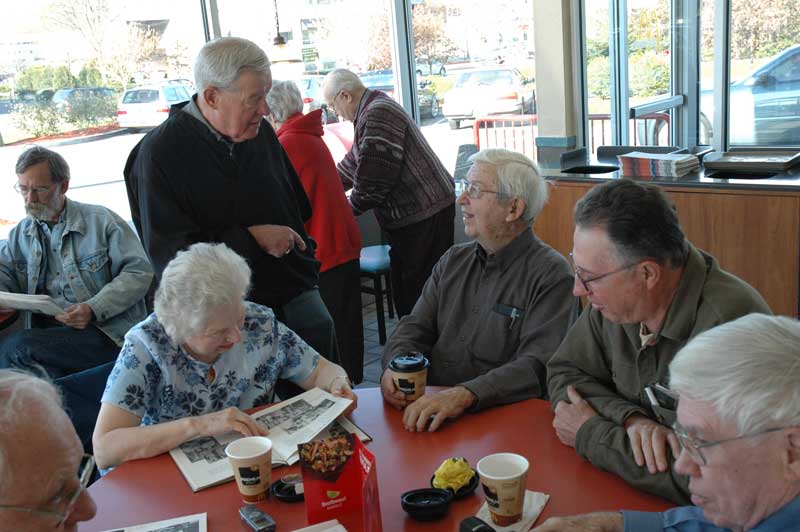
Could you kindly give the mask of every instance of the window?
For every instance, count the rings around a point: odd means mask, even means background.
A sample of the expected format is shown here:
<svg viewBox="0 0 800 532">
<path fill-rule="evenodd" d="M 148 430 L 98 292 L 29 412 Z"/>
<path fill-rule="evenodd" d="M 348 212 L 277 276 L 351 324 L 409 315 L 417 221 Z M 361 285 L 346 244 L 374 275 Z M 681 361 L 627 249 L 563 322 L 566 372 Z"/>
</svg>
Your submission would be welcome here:
<svg viewBox="0 0 800 532">
<path fill-rule="evenodd" d="M 713 141 L 713 134 L 714 106 L 713 89 L 715 85 L 714 58 L 714 21 L 716 13 L 715 6 L 715 0 L 703 0 L 700 9 L 700 15 L 701 25 L 700 29 L 699 68 L 699 87 L 700 95 L 698 109 L 698 144 L 704 146 L 711 145 Z"/>
<path fill-rule="evenodd" d="M 159 96 L 157 90 L 133 90 L 126 93 L 123 99 L 123 103 L 146 103 L 153 102 L 157 101 Z"/>
<path fill-rule="evenodd" d="M 593 153 L 599 145 L 669 145 L 674 123 L 674 109 L 683 104 L 683 99 L 674 92 L 677 83 L 673 78 L 673 45 L 675 34 L 672 18 L 672 0 L 629 0 L 622 4 L 605 0 L 583 0 L 585 26 L 583 55 L 586 59 L 587 112 L 586 139 Z"/>
<path fill-rule="evenodd" d="M 12 178 L 0 181 L 0 239 L 5 238 L 12 227 L 25 216 L 22 198 L 13 192 L 13 167 L 25 144 L 48 139 L 50 147 L 64 156 L 70 166 L 72 177 L 68 196 L 78 201 L 103 205 L 113 210 L 125 219 L 131 219 L 121 169 L 129 153 L 143 135 L 141 130 L 108 138 L 105 133 L 119 133 L 118 107 L 132 98 L 158 99 L 158 90 L 125 92 L 138 86 L 159 84 L 171 79 L 192 79 L 192 63 L 203 41 L 203 26 L 199 3 L 195 0 L 116 2 L 101 0 L 48 0 L 16 9 L 5 9 L 0 24 L 0 135 L 0 163 L 4 172 Z M 71 142 L 58 145 L 60 138 Z M 182 95 L 186 88 L 176 88 Z"/>
<path fill-rule="evenodd" d="M 459 145 L 478 143 L 480 148 L 504 147 L 535 157 L 536 118 L 533 27 L 533 2 L 529 0 L 499 0 L 492 2 L 473 0 L 435 0 L 412 4 L 412 26 L 417 84 L 417 98 L 422 132 L 447 169 L 454 172 Z"/>
<path fill-rule="evenodd" d="M 765 4 L 762 9 L 753 9 L 751 1 L 731 0 L 731 17 L 730 84 L 728 90 L 729 123 L 728 132 L 730 145 L 784 146 L 800 144 L 800 45 L 800 28 L 793 22 L 797 17 L 797 3 L 777 0 Z"/>
<path fill-rule="evenodd" d="M 703 0 L 699 2 L 669 2 L 665 0 L 629 0 L 624 11 L 616 3 L 599 0 L 584 0 L 585 52 L 588 64 L 587 74 L 590 139 L 597 145 L 597 97 L 608 93 L 610 127 L 603 128 L 605 142 L 622 143 L 637 144 L 677 144 L 691 148 L 708 145 L 720 150 L 738 146 L 780 147 L 800 145 L 800 68 L 793 63 L 800 37 L 800 30 L 794 22 L 797 3 L 792 0 L 770 0 L 756 4 L 746 0 Z M 623 120 L 665 113 L 663 124 L 653 129 L 639 125 L 622 127 Z M 597 56 L 605 57 L 603 38 L 608 38 L 608 67 Z"/>
</svg>

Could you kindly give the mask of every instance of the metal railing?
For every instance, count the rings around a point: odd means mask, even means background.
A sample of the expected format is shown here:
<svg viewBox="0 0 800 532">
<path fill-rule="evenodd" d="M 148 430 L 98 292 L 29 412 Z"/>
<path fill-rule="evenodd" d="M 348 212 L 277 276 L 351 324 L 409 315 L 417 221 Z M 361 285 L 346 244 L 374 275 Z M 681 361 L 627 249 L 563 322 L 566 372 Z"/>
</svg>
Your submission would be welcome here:
<svg viewBox="0 0 800 532">
<path fill-rule="evenodd" d="M 536 153 L 535 139 L 538 133 L 537 115 L 502 115 L 477 118 L 473 126 L 473 139 L 478 149 L 498 147 L 513 150 L 534 158 Z M 629 120 L 631 145 L 669 145 L 669 127 L 670 117 L 669 113 L 657 112 Z M 598 146 L 609 144 L 611 140 L 611 122 L 609 114 L 590 114 L 589 121 L 590 150 L 593 154 Z"/>
<path fill-rule="evenodd" d="M 629 134 L 630 144 L 636 146 L 640 145 L 657 146 L 662 144 L 669 145 L 669 127 L 670 117 L 669 113 L 654 112 L 629 120 Z M 611 142 L 611 118 L 609 114 L 589 114 L 589 132 L 591 153 L 595 152 L 597 146 L 606 145 Z"/>
<path fill-rule="evenodd" d="M 535 158 L 535 140 L 537 133 L 537 115 L 501 115 L 477 118 L 473 126 L 473 133 L 474 143 L 480 148 L 504 148 L 522 153 L 528 157 Z"/>
</svg>

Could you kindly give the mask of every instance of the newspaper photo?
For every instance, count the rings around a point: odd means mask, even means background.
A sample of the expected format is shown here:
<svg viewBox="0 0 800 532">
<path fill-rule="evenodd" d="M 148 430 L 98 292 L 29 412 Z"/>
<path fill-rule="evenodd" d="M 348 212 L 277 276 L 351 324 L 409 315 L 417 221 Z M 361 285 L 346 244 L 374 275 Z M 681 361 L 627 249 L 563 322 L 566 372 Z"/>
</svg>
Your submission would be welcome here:
<svg viewBox="0 0 800 532">
<path fill-rule="evenodd" d="M 292 464 L 298 461 L 297 445 L 319 437 L 324 437 L 344 431 L 353 433 L 363 440 L 371 439 L 365 433 L 344 417 L 337 420 L 350 404 L 351 400 L 334 396 L 318 388 L 314 388 L 300 395 L 260 411 L 252 415 L 254 420 L 269 430 L 268 436 L 273 443 L 272 454 L 273 467 Z M 241 437 L 240 433 L 232 432 L 221 435 L 197 438 L 186 442 L 169 453 L 194 492 L 234 479 L 233 474 L 224 451 L 227 444 Z"/>
<path fill-rule="evenodd" d="M 203 513 L 145 524 L 114 529 L 104 532 L 207 532 L 207 514 Z"/>
<path fill-rule="evenodd" d="M 0 308 L 10 308 L 18 310 L 29 311 L 55 316 L 65 311 L 48 296 L 43 294 L 35 295 L 6 292 L 0 291 Z"/>
</svg>

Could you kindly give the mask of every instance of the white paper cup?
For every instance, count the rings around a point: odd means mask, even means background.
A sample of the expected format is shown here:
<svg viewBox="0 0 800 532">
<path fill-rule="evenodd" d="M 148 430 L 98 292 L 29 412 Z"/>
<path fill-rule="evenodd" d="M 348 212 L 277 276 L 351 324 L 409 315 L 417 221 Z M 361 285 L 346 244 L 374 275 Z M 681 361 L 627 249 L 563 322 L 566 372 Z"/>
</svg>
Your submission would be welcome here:
<svg viewBox="0 0 800 532">
<path fill-rule="evenodd" d="M 236 440 L 227 445 L 225 451 L 234 473 L 237 485 L 244 501 L 252 504 L 266 499 L 270 490 L 272 463 L 271 459 L 272 451 L 272 443 L 270 439 L 262 436 L 250 436 Z"/>
<path fill-rule="evenodd" d="M 413 352 L 400 354 L 394 357 L 390 363 L 388 369 L 391 375 L 396 388 L 405 395 L 407 400 L 413 401 L 424 395 L 426 386 L 428 369 L 430 365 L 429 361 L 422 353 Z"/>
<path fill-rule="evenodd" d="M 517 454 L 509 453 L 499 453 L 486 456 L 477 462 L 476 468 L 480 478 L 492 520 L 496 524 L 502 526 L 508 526 L 520 520 L 523 512 L 529 464 L 527 459 Z"/>
</svg>

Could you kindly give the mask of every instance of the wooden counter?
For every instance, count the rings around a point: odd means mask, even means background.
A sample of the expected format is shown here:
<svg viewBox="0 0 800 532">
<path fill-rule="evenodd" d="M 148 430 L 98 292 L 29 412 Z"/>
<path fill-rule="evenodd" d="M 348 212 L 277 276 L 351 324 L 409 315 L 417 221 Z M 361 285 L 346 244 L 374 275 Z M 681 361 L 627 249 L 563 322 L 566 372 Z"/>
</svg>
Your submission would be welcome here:
<svg viewBox="0 0 800 532">
<path fill-rule="evenodd" d="M 800 316 L 800 187 L 794 190 L 769 190 L 693 187 L 665 184 L 660 184 L 674 200 L 684 232 L 694 245 L 716 257 L 722 268 L 744 279 L 761 293 L 776 314 Z M 573 224 L 572 211 L 575 204 L 591 187 L 603 181 L 599 180 L 583 181 L 550 180 L 550 199 L 537 220 L 534 229 L 538 236 L 566 256 L 572 249 Z"/>
</svg>

